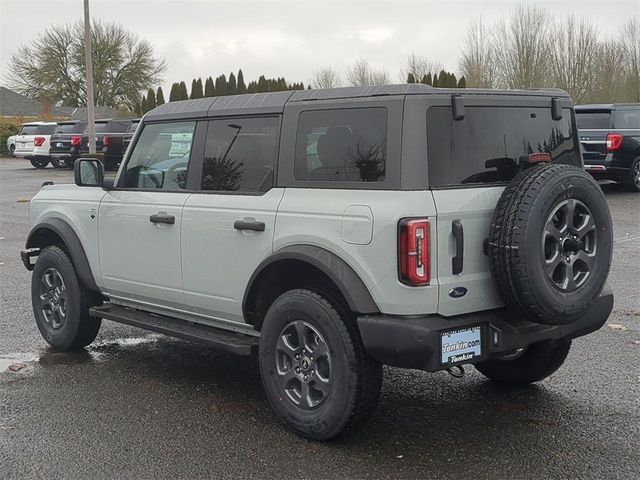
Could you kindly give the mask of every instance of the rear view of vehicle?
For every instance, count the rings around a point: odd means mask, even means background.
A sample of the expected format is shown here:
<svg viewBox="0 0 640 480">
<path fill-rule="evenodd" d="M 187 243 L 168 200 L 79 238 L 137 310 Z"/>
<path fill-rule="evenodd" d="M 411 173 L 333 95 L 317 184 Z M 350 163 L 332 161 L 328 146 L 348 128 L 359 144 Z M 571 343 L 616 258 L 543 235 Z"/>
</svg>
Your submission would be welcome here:
<svg viewBox="0 0 640 480">
<path fill-rule="evenodd" d="M 73 120 L 69 121 L 59 122 L 50 139 L 50 155 L 52 165 L 57 168 L 72 168 L 74 160 L 78 158 L 78 154 L 71 154 L 73 146 L 79 147 L 81 140 L 81 136 L 86 126 L 86 121 L 78 120 Z"/>
<path fill-rule="evenodd" d="M 48 165 L 50 160 L 49 155 L 50 137 L 55 128 L 56 124 L 52 122 L 35 122 L 23 124 L 20 131 L 16 137 L 14 156 L 28 159 L 35 168 L 44 168 Z"/>
<path fill-rule="evenodd" d="M 610 105 L 582 105 L 575 108 L 580 140 L 583 150 L 584 165 L 586 170 L 598 179 L 613 180 L 622 184 L 627 188 L 635 192 L 640 192 L 640 104 L 614 104 Z"/>
<path fill-rule="evenodd" d="M 103 135 L 101 140 L 102 146 L 103 161 L 106 169 L 111 170 L 117 169 L 121 162 L 127 147 L 139 122 L 139 119 L 113 119 L 108 126 L 108 132 Z M 125 139 L 127 142 L 125 146 Z"/>
</svg>

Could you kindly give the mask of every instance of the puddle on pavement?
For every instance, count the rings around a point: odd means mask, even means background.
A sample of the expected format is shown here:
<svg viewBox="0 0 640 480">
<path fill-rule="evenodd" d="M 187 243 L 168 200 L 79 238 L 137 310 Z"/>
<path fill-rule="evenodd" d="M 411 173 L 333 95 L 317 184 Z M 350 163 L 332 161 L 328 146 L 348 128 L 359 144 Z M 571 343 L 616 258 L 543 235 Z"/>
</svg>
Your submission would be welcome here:
<svg viewBox="0 0 640 480">
<path fill-rule="evenodd" d="M 164 336 L 157 334 L 153 334 L 142 337 L 134 337 L 114 339 L 95 342 L 83 350 L 71 352 L 59 352 L 50 348 L 42 350 L 40 354 L 31 353 L 9 354 L 0 356 L 0 372 L 9 372 L 9 366 L 18 363 L 25 363 L 27 367 L 36 362 L 45 367 L 68 364 L 83 364 L 101 360 L 106 355 L 109 350 L 123 348 L 127 348 L 156 342 Z"/>
</svg>

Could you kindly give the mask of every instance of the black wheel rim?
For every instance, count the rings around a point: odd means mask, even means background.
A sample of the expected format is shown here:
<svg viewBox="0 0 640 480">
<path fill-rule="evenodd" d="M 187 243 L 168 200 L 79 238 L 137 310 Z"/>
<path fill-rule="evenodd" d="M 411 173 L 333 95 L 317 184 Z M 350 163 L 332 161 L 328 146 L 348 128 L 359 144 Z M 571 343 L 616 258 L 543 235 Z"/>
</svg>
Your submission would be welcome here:
<svg viewBox="0 0 640 480">
<path fill-rule="evenodd" d="M 40 280 L 40 293 L 39 297 L 42 313 L 46 323 L 53 329 L 58 329 L 62 327 L 66 319 L 67 311 L 67 291 L 62 276 L 58 270 L 52 267 L 44 271 Z"/>
<path fill-rule="evenodd" d="M 330 352 L 326 342 L 318 330 L 310 324 L 301 320 L 296 320 L 286 325 L 281 331 L 276 344 L 276 368 L 277 376 L 276 380 L 288 399 L 294 404 L 302 409 L 309 410 L 319 407 L 327 398 L 331 390 L 332 370 Z"/>
<path fill-rule="evenodd" d="M 597 245 L 597 234 L 595 222 L 592 213 L 584 203 L 575 199 L 568 199 L 557 205 L 547 219 L 542 239 L 542 247 L 544 254 L 544 268 L 547 277 L 554 287 L 563 292 L 569 293 L 577 290 L 587 281 L 595 265 Z"/>
<path fill-rule="evenodd" d="M 640 161 L 638 161 L 634 164 L 633 171 L 633 181 L 635 185 L 639 190 L 640 188 Z"/>
</svg>

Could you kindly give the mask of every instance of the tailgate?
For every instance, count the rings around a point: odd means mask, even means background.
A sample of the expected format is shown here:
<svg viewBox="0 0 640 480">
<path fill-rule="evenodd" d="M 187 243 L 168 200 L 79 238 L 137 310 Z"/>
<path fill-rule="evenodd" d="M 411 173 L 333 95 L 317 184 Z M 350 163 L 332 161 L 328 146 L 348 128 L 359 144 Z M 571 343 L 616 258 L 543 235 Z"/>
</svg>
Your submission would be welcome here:
<svg viewBox="0 0 640 480">
<path fill-rule="evenodd" d="M 580 140 L 583 156 L 585 163 L 595 163 L 604 161 L 607 155 L 607 136 L 609 132 L 608 130 L 598 129 L 585 129 L 579 131 Z"/>
</svg>

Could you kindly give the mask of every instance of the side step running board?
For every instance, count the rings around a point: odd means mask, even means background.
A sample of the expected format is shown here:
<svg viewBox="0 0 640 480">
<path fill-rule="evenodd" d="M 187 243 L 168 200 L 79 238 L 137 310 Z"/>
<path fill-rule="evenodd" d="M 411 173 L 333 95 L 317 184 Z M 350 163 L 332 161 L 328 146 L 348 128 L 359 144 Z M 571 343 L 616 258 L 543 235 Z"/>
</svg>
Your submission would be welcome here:
<svg viewBox="0 0 640 480">
<path fill-rule="evenodd" d="M 249 336 L 166 316 L 158 315 L 107 303 L 101 306 L 90 308 L 90 316 L 114 321 L 171 336 L 215 346 L 223 350 L 242 355 L 249 355 L 257 351 L 259 341 L 258 337 Z"/>
</svg>

